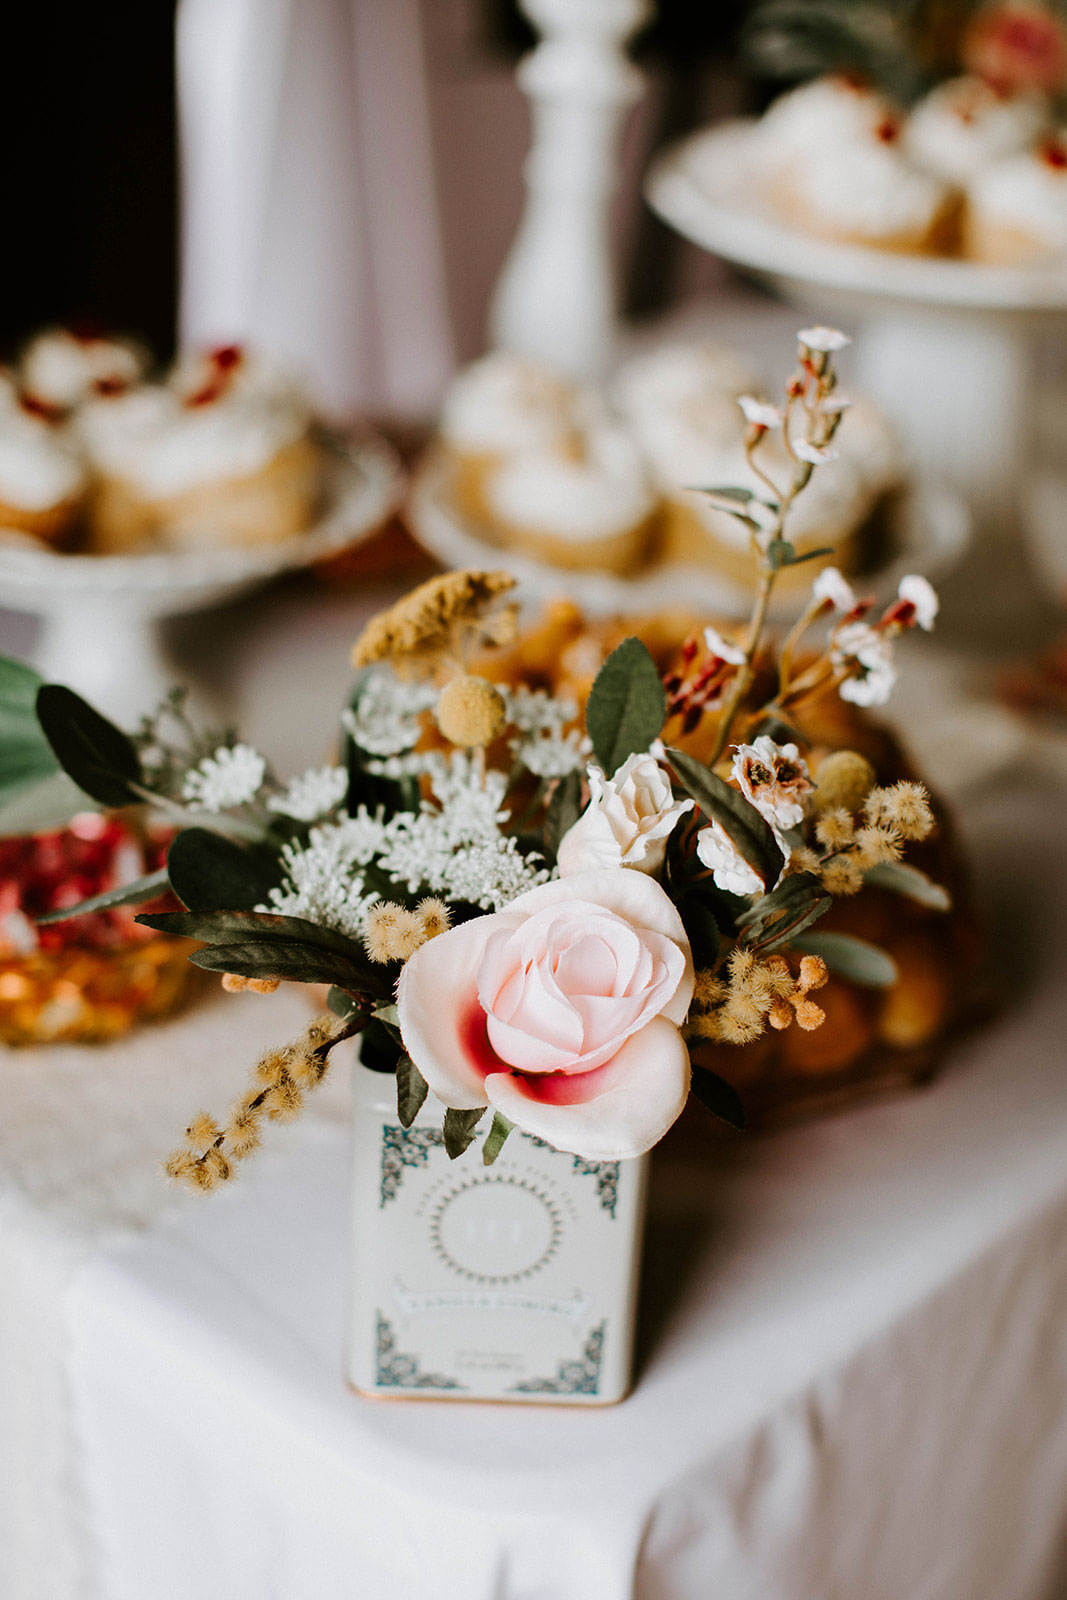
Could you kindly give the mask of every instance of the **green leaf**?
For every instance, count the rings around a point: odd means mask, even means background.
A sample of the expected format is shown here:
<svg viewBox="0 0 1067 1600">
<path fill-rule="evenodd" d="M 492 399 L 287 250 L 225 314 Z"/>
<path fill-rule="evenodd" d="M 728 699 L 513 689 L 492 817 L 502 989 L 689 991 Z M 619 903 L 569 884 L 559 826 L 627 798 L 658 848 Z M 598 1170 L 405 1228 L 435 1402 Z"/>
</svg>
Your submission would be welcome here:
<svg viewBox="0 0 1067 1600">
<path fill-rule="evenodd" d="M 746 506 L 751 500 L 758 498 L 754 491 L 748 487 L 730 485 L 720 486 L 707 486 L 687 485 L 689 491 L 700 493 L 723 500 L 737 502 Z"/>
<path fill-rule="evenodd" d="M 794 564 L 795 560 L 795 548 L 789 541 L 774 538 L 767 547 L 767 557 L 772 569 L 776 571 L 783 566 Z"/>
<path fill-rule="evenodd" d="M 898 980 L 898 968 L 888 953 L 873 944 L 848 934 L 827 932 L 820 934 L 805 934 L 791 941 L 795 949 L 821 957 L 829 969 L 845 979 L 866 987 L 882 988 L 889 987 Z"/>
<path fill-rule="evenodd" d="M 361 991 L 365 986 L 364 973 L 353 961 L 332 950 L 280 939 L 248 939 L 239 943 L 210 945 L 192 952 L 189 960 L 208 971 L 228 972 L 249 978 L 275 978 L 285 981 L 333 985 L 350 990 Z"/>
<path fill-rule="evenodd" d="M 36 707 L 41 728 L 59 763 L 81 789 L 106 807 L 121 807 L 141 798 L 129 787 L 131 782 L 142 783 L 143 775 L 137 752 L 130 738 L 73 691 L 61 685 L 45 684 L 37 692 Z"/>
<path fill-rule="evenodd" d="M 361 1028 L 359 1036 L 359 1058 L 362 1065 L 369 1070 L 388 1075 L 395 1075 L 402 1046 L 387 1027 L 373 1018 Z M 349 999 L 351 1010 L 346 1014 L 350 1018 L 357 1012 L 362 1013 L 365 1007 Z"/>
<path fill-rule="evenodd" d="M 545 844 L 554 856 L 558 851 L 561 840 L 580 815 L 581 781 L 578 771 L 572 771 L 557 783 L 548 806 L 544 832 Z"/>
<path fill-rule="evenodd" d="M 123 886 L 87 899 L 73 906 L 50 912 L 37 918 L 36 925 L 43 926 L 61 922 L 74 917 L 134 904 L 139 904 L 158 897 L 168 887 L 168 875 L 165 867 Z"/>
<path fill-rule="evenodd" d="M 677 907 L 690 943 L 695 969 L 700 970 L 712 967 L 718 956 L 720 944 L 720 929 L 710 905 L 695 892 L 683 896 Z"/>
<path fill-rule="evenodd" d="M 267 899 L 270 890 L 279 880 L 278 860 L 268 849 L 238 842 L 206 828 L 192 827 L 177 834 L 170 846 L 167 862 L 171 885 L 180 900 L 191 911 L 250 910 Z"/>
<path fill-rule="evenodd" d="M 361 1008 L 352 996 L 335 986 L 331 986 L 327 996 L 327 1007 L 335 1015 L 344 1020 L 350 1018 Z"/>
<path fill-rule="evenodd" d="M 666 696 L 657 668 L 645 645 L 635 636 L 622 641 L 602 665 L 590 692 L 586 714 L 587 728 L 597 760 L 608 777 L 612 776 L 631 754 L 645 752 L 661 732 L 666 716 Z"/>
<path fill-rule="evenodd" d="M 695 1062 L 692 1065 L 691 1089 L 698 1099 L 711 1113 L 739 1131 L 745 1128 L 745 1114 L 743 1105 L 737 1091 L 724 1079 L 710 1070 Z"/>
<path fill-rule="evenodd" d="M 807 871 L 786 876 L 776 889 L 763 897 L 736 920 L 742 929 L 742 941 L 751 946 L 759 946 L 766 954 L 791 941 L 794 933 L 799 933 L 830 909 L 833 900 L 823 889 L 819 879 Z"/>
<path fill-rule="evenodd" d="M 810 926 L 827 912 L 832 907 L 832 898 L 828 895 L 822 897 L 790 919 L 785 920 L 774 927 L 769 937 L 764 936 L 758 942 L 759 948 L 763 954 L 769 954 L 785 945 L 793 944 L 797 935 Z"/>
<path fill-rule="evenodd" d="M 364 959 L 362 945 L 346 935 L 307 919 L 279 914 L 244 910 L 190 911 L 150 914 L 137 917 L 138 922 L 160 931 L 212 943 L 231 943 L 246 938 L 262 941 L 274 938 L 295 941 L 330 950 L 354 960 Z"/>
<path fill-rule="evenodd" d="M 948 891 L 917 868 L 904 863 L 889 862 L 879 864 L 869 869 L 865 875 L 865 883 L 908 897 L 931 909 L 944 912 L 951 910 L 952 900 Z"/>
<path fill-rule="evenodd" d="M 482 1147 L 483 1164 L 488 1167 L 494 1163 L 502 1150 L 504 1144 L 514 1125 L 498 1111 L 494 1111 L 492 1125 Z"/>
<path fill-rule="evenodd" d="M 794 548 L 791 556 L 783 558 L 781 565 L 790 566 L 802 564 L 833 553 L 833 547 L 821 547 L 801 553 L 797 553 Z"/>
<path fill-rule="evenodd" d="M 0 656 L 0 804 L 56 773 L 58 764 L 37 718 L 36 697 L 42 681 L 37 673 L 23 663 Z"/>
<path fill-rule="evenodd" d="M 397 1080 L 397 1106 L 398 1118 L 405 1129 L 411 1127 L 429 1092 L 429 1086 L 409 1056 L 405 1053 L 399 1057 L 396 1068 Z"/>
<path fill-rule="evenodd" d="M 484 1114 L 486 1107 L 459 1110 L 450 1108 L 446 1110 L 443 1123 L 443 1132 L 445 1147 L 449 1158 L 453 1160 L 462 1155 L 472 1142 L 477 1124 Z"/>
<path fill-rule="evenodd" d="M 770 827 L 759 811 L 708 767 L 680 750 L 668 749 L 667 756 L 684 788 L 704 813 L 718 821 L 742 856 L 760 875 L 766 885 L 773 889 L 785 865 L 783 854 Z"/>
<path fill-rule="evenodd" d="M 98 810 L 97 803 L 81 791 L 63 771 L 56 767 L 50 775 L 18 791 L 0 807 L 0 837 L 16 837 L 65 827 L 77 813 Z"/>
</svg>

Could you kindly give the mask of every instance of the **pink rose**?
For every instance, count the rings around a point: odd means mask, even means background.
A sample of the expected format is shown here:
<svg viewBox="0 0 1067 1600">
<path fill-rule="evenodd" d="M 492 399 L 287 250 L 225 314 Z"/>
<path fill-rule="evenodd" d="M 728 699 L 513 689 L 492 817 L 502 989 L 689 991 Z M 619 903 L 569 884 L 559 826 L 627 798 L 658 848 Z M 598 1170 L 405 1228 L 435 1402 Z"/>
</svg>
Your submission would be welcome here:
<svg viewBox="0 0 1067 1600">
<path fill-rule="evenodd" d="M 689 1089 L 690 1063 L 679 1029 L 688 1011 L 694 983 L 691 955 L 681 919 L 663 888 L 643 873 L 614 869 L 575 874 L 521 894 L 504 911 L 475 918 L 427 942 L 405 963 L 398 986 L 398 1010 L 404 1046 L 438 1098 L 448 1107 L 463 1109 L 491 1105 L 517 1126 L 560 1149 L 594 1160 L 622 1159 L 645 1152 L 660 1139 L 682 1110 Z"/>
</svg>

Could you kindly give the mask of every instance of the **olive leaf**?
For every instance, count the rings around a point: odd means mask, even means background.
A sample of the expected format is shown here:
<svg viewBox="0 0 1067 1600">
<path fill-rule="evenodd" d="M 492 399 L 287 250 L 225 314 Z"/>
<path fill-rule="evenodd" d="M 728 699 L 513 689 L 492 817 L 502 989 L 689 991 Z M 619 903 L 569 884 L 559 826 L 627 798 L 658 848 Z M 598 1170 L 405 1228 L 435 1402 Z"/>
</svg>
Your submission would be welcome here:
<svg viewBox="0 0 1067 1600">
<path fill-rule="evenodd" d="M 32 668 L 10 658 L 0 657 L 0 804 L 55 774 L 58 768 L 57 759 L 44 734 L 36 714 L 36 698 L 43 681 Z"/>
<path fill-rule="evenodd" d="M 703 812 L 718 821 L 746 862 L 758 872 L 764 883 L 773 889 L 785 865 L 783 853 L 768 823 L 753 805 L 704 764 L 682 751 L 672 748 L 667 750 L 667 756 L 681 784 Z"/>
<path fill-rule="evenodd" d="M 389 970 L 369 961 L 361 943 L 337 931 L 302 918 L 247 911 L 188 911 L 138 916 L 137 921 L 156 930 L 206 942 L 211 947 L 225 951 L 229 966 L 214 957 L 211 949 L 194 952 L 189 959 L 210 970 L 230 971 L 246 977 L 276 977 L 293 981 L 330 983 L 345 991 L 391 999 Z M 275 949 L 275 966 L 271 965 L 270 949 Z"/>
<path fill-rule="evenodd" d="M 823 889 L 819 879 L 808 871 L 790 874 L 770 893 L 760 898 L 752 907 L 737 918 L 742 943 L 760 947 L 766 954 L 786 943 L 830 909 L 833 900 Z"/>
<path fill-rule="evenodd" d="M 920 870 L 909 864 L 897 862 L 888 862 L 874 865 L 865 873 L 865 882 L 869 885 L 908 897 L 933 910 L 948 911 L 952 906 L 951 896 L 947 890 Z"/>
<path fill-rule="evenodd" d="M 137 750 L 128 736 L 71 690 L 61 685 L 43 684 L 36 694 L 36 710 L 40 726 L 58 762 L 81 789 L 104 806 L 121 807 L 140 799 L 130 783 L 143 784 L 143 774 Z"/>
<path fill-rule="evenodd" d="M 80 812 L 98 810 L 97 803 L 78 788 L 63 770 L 56 766 L 49 775 L 15 791 L 8 790 L 0 805 L 0 837 L 19 837 L 30 833 L 50 831 L 64 827 Z"/>
<path fill-rule="evenodd" d="M 397 1084 L 397 1112 L 400 1123 L 405 1129 L 410 1128 L 427 1097 L 430 1088 L 409 1055 L 405 1053 L 400 1056 L 396 1066 Z"/>
<path fill-rule="evenodd" d="M 482 1158 L 484 1166 L 490 1166 L 496 1161 L 514 1125 L 498 1111 L 494 1110 L 492 1125 L 482 1147 Z"/>
<path fill-rule="evenodd" d="M 695 1061 L 692 1065 L 691 1088 L 697 1099 L 714 1115 L 739 1131 L 745 1127 L 745 1114 L 743 1105 L 737 1091 L 725 1079 Z"/>
<path fill-rule="evenodd" d="M 486 1107 L 469 1109 L 447 1109 L 443 1121 L 443 1134 L 446 1151 L 450 1159 L 454 1160 L 463 1154 L 474 1139 L 476 1126 L 484 1114 Z"/>
<path fill-rule="evenodd" d="M 158 897 L 168 887 L 168 873 L 165 867 L 122 886 L 102 893 L 71 906 L 49 912 L 35 919 L 37 926 L 44 926 L 64 921 L 71 918 L 134 904 L 140 904 Z"/>
<path fill-rule="evenodd" d="M 205 970 L 235 974 L 249 979 L 274 978 L 284 981 L 333 985 L 352 991 L 360 991 L 366 988 L 365 974 L 360 966 L 347 957 L 329 949 L 282 939 L 246 939 L 239 943 L 210 945 L 191 952 L 189 960 Z"/>
<path fill-rule="evenodd" d="M 666 715 L 666 697 L 659 673 L 645 645 L 635 636 L 622 642 L 603 663 L 591 689 L 586 710 L 586 724 L 596 758 L 607 775 L 612 776 L 630 755 L 646 751 L 662 730 Z"/>
<path fill-rule="evenodd" d="M 898 980 L 898 968 L 888 953 L 872 943 L 844 933 L 825 932 L 821 934 L 805 934 L 791 940 L 793 948 L 822 958 L 829 969 L 847 980 L 866 987 L 883 988 L 891 986 Z"/>
<path fill-rule="evenodd" d="M 268 849 L 238 842 L 206 828 L 195 827 L 182 830 L 170 844 L 167 863 L 171 886 L 189 911 L 250 910 L 267 899 L 270 890 L 280 880 L 277 859 Z"/>
<path fill-rule="evenodd" d="M 554 854 L 558 853 L 559 845 L 564 835 L 577 820 L 580 813 L 581 781 L 577 771 L 573 771 L 558 781 L 548 805 L 544 833 L 544 840 L 547 847 Z"/>
</svg>

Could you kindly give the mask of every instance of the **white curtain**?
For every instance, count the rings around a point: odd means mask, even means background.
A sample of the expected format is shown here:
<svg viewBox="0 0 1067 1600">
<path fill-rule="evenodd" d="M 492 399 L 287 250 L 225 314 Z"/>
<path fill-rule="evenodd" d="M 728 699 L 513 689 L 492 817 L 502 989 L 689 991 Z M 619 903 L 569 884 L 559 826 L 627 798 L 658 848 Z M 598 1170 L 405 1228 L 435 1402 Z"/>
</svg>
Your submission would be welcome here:
<svg viewBox="0 0 1067 1600">
<path fill-rule="evenodd" d="M 190 343 L 247 340 L 286 359 L 303 374 L 324 412 L 343 418 L 360 412 L 415 415 L 432 411 L 454 362 L 433 166 L 419 0 L 180 0 L 177 19 L 177 72 L 182 185 L 180 337 Z"/>
</svg>

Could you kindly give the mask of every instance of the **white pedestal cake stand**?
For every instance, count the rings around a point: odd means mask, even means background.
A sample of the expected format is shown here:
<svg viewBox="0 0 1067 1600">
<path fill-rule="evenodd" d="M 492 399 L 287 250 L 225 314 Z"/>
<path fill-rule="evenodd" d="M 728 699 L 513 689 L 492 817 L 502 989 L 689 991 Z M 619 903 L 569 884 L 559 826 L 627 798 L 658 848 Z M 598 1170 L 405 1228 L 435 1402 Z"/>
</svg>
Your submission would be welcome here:
<svg viewBox="0 0 1067 1600">
<path fill-rule="evenodd" d="M 760 278 L 815 319 L 852 329 L 863 322 L 854 361 L 855 385 L 876 399 L 899 428 L 916 465 L 959 489 L 972 508 L 977 537 L 967 595 L 969 619 L 998 631 L 1042 603 L 1018 542 L 1024 528 L 1023 501 L 1029 484 L 1035 338 L 1052 331 L 1067 332 L 1067 268 L 996 268 L 966 261 L 898 254 L 815 239 L 783 224 L 761 204 L 753 121 L 736 121 L 689 137 L 657 157 L 646 181 L 646 195 L 653 208 L 684 236 Z"/>
<path fill-rule="evenodd" d="M 169 662 L 160 624 L 164 619 L 215 607 L 250 591 L 283 572 L 308 567 L 372 535 L 398 503 L 402 476 L 397 458 L 385 443 L 374 438 L 351 442 L 332 438 L 327 449 L 323 513 L 312 530 L 279 544 L 248 549 L 228 547 L 183 551 L 148 551 L 119 556 L 59 554 L 17 534 L 0 532 L 0 606 L 41 616 L 42 624 L 33 663 L 47 679 L 72 686 L 117 720 L 127 724 L 154 707 L 178 677 Z"/>
</svg>

